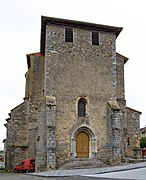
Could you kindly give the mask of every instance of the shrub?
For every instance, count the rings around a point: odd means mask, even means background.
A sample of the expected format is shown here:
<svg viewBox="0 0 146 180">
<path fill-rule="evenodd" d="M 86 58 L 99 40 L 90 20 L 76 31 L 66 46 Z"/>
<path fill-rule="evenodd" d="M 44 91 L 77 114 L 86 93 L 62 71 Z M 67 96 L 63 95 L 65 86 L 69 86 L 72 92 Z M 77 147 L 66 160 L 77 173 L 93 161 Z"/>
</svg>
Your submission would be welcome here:
<svg viewBox="0 0 146 180">
<path fill-rule="evenodd" d="M 146 137 L 141 137 L 140 140 L 140 147 L 142 148 L 146 148 Z"/>
</svg>

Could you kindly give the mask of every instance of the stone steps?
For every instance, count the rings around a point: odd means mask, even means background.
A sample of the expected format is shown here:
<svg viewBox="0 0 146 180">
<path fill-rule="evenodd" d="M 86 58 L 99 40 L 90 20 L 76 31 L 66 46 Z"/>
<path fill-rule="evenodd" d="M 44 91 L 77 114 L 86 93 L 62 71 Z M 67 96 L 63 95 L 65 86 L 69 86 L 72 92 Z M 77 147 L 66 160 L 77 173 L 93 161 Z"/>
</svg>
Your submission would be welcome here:
<svg viewBox="0 0 146 180">
<path fill-rule="evenodd" d="M 60 166 L 62 167 L 58 168 L 59 169 L 85 169 L 92 168 L 103 167 L 103 163 L 97 160 L 94 159 L 90 160 L 92 159 L 88 160 L 84 159 L 78 159 L 80 160 L 70 161 Z"/>
</svg>

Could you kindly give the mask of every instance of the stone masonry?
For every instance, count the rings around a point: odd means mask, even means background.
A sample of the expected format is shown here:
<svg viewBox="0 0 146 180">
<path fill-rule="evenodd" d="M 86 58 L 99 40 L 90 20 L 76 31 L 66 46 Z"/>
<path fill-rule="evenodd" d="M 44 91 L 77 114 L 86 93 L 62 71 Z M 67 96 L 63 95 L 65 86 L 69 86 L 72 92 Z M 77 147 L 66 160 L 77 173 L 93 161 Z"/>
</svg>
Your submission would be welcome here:
<svg viewBox="0 0 146 180">
<path fill-rule="evenodd" d="M 133 144 L 129 143 L 133 137 L 139 137 L 140 112 L 136 110 L 126 107 L 124 80 L 124 66 L 128 59 L 124 56 L 116 52 L 116 39 L 123 28 L 69 20 L 45 17 L 43 15 L 41 25 L 41 43 L 40 52 L 27 55 L 28 70 L 26 74 L 26 85 L 24 102 L 15 108 L 11 110 L 10 117 L 7 121 L 6 128 L 7 126 L 6 152 L 7 158 L 6 164 L 8 169 L 13 170 L 14 166 L 22 160 L 31 157 L 35 157 L 36 161 L 36 171 L 41 171 L 61 169 L 66 169 L 78 167 L 97 167 L 104 163 L 108 163 L 115 164 L 125 160 L 126 156 L 133 157 Z M 67 34 L 69 37 L 69 43 L 66 39 Z M 69 29 L 69 34 L 66 33 Z M 97 42 L 94 45 L 93 41 Z M 96 38 L 94 39 L 94 33 Z"/>
</svg>

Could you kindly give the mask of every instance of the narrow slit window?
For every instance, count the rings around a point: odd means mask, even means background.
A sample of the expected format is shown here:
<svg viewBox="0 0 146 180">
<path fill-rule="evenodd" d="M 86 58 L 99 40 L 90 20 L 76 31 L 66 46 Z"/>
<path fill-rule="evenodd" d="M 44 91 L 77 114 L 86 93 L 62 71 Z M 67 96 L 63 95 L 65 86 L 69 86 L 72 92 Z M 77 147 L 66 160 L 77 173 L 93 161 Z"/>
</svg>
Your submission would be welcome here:
<svg viewBox="0 0 146 180">
<path fill-rule="evenodd" d="M 73 42 L 73 29 L 71 28 L 65 28 L 65 42 Z"/>
<path fill-rule="evenodd" d="M 80 100 L 79 98 L 78 105 L 78 116 L 81 117 L 85 117 L 86 111 L 86 103 L 84 99 L 82 97 Z"/>
<path fill-rule="evenodd" d="M 97 32 L 92 32 L 92 45 L 97 45 L 98 47 L 99 43 L 99 33 Z"/>
</svg>

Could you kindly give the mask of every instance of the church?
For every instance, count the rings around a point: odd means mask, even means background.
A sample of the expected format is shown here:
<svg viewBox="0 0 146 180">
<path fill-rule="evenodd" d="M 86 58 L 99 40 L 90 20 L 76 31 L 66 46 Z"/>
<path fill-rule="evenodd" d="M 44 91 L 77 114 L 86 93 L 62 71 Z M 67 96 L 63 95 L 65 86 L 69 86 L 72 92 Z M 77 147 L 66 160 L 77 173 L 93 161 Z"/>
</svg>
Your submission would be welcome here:
<svg viewBox="0 0 146 180">
<path fill-rule="evenodd" d="M 100 167 L 106 164 L 114 165 L 125 161 L 125 158 L 134 156 L 133 150 L 135 141 L 139 143 L 140 131 L 140 111 L 127 107 L 125 97 L 124 67 L 128 58 L 116 52 L 116 40 L 122 30 L 122 27 L 118 27 L 64 19 L 41 16 L 41 23 L 40 52 L 27 54 L 27 60 L 28 70 L 25 75 L 26 80 L 24 101 L 19 105 L 12 109 L 5 125 L 7 129 L 7 135 L 5 143 L 5 156 L 7 169 L 12 170 L 21 160 L 35 156 L 36 172 L 49 170 L 79 168 Z"/>
</svg>

